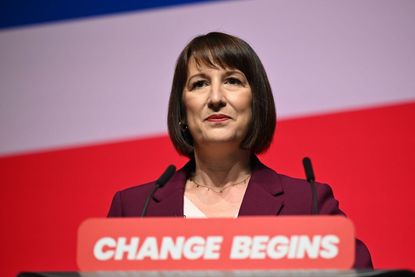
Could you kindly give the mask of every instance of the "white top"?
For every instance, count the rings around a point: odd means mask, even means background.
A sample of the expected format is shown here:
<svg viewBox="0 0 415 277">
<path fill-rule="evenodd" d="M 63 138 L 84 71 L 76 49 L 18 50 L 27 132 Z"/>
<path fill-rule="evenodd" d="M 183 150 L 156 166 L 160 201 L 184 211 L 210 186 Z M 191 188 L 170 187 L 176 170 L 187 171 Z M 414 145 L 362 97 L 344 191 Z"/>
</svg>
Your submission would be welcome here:
<svg viewBox="0 0 415 277">
<path fill-rule="evenodd" d="M 193 204 L 193 202 L 185 196 L 184 197 L 184 208 L 183 206 L 184 216 L 187 218 L 207 218 L 207 217 L 197 206 Z"/>
<path fill-rule="evenodd" d="M 185 196 L 184 197 L 184 208 L 183 206 L 184 216 L 186 218 L 208 218 L 205 213 L 202 212 L 190 199 Z M 237 214 L 233 217 L 236 218 L 238 217 L 238 214 Z"/>
</svg>

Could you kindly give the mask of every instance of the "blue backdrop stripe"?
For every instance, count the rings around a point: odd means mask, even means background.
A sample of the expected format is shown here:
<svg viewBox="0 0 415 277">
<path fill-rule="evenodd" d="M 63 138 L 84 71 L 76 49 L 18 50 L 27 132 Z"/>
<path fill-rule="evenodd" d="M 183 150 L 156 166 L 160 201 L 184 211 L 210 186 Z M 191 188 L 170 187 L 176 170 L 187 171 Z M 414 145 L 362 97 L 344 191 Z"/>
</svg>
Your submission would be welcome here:
<svg viewBox="0 0 415 277">
<path fill-rule="evenodd" d="M 46 0 L 41 1 L 21 0 L 7 0 L 5 1 L 0 1 L 0 29 L 50 22 L 109 14 L 150 9 L 195 3 L 219 1 L 220 0 L 129 0 L 74 0 L 68 1 Z"/>
</svg>

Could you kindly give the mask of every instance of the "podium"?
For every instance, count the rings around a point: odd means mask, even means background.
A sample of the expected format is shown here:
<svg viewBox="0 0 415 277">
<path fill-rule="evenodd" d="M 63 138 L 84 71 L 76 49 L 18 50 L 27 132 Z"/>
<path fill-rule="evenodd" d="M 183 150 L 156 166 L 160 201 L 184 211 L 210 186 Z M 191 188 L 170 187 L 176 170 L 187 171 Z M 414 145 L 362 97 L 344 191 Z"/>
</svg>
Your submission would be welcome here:
<svg viewBox="0 0 415 277">
<path fill-rule="evenodd" d="M 128 272 L 121 271 L 115 272 L 24 272 L 19 274 L 18 277 L 171 277 L 177 277 L 181 276 L 186 277 L 203 277 L 207 276 L 228 277 L 246 277 L 250 276 L 265 277 L 271 276 L 278 277 L 342 277 L 394 277 L 411 277 L 415 276 L 414 272 L 407 270 L 356 270 L 322 271 L 315 270 L 305 271 L 277 271 L 273 270 L 265 271 L 256 270 L 254 271 L 148 271 L 136 272 L 132 271 Z"/>
<path fill-rule="evenodd" d="M 341 216 L 287 216 L 281 217 L 259 216 L 255 217 L 195 219 L 175 218 L 104 218 L 88 219 L 81 224 L 78 230 L 77 261 L 80 272 L 21 272 L 18 277 L 133 277 L 180 276 L 236 276 L 240 277 L 253 276 L 357 276 L 415 276 L 414 272 L 407 270 L 355 270 L 351 269 L 355 261 L 355 239 L 354 226 L 350 220 Z"/>
<path fill-rule="evenodd" d="M 246 217 L 236 218 L 187 219 L 175 217 L 88 219 L 81 224 L 78 230 L 77 263 L 80 271 L 143 271 L 156 270 L 160 271 L 191 270 L 267 270 L 280 269 L 285 270 L 308 269 L 351 269 L 355 261 L 355 236 L 352 221 L 342 216 L 286 216 L 282 217 L 268 216 Z"/>
</svg>

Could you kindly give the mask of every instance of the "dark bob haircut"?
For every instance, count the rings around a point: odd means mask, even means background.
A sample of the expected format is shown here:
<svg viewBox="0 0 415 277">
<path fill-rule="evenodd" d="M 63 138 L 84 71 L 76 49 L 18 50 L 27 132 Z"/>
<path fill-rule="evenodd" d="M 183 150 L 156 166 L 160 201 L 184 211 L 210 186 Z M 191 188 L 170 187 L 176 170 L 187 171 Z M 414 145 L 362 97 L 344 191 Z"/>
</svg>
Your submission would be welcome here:
<svg viewBox="0 0 415 277">
<path fill-rule="evenodd" d="M 177 62 L 175 70 L 169 103 L 168 114 L 168 128 L 170 137 L 177 151 L 182 155 L 192 158 L 194 153 L 193 140 L 188 130 L 184 127 L 186 122 L 186 111 L 182 97 L 188 75 L 188 64 L 193 57 L 197 64 L 203 64 L 215 68 L 220 67 L 224 69 L 237 69 L 244 73 L 251 88 L 252 94 L 252 120 L 248 129 L 247 134 L 241 144 L 241 148 L 250 150 L 254 154 L 262 153 L 268 149 L 272 141 L 274 132 L 276 125 L 276 112 L 271 88 L 264 68 L 259 58 L 252 48 L 243 40 L 227 34 L 216 32 L 212 32 L 207 34 L 196 37 L 188 43 L 179 56 Z"/>
</svg>

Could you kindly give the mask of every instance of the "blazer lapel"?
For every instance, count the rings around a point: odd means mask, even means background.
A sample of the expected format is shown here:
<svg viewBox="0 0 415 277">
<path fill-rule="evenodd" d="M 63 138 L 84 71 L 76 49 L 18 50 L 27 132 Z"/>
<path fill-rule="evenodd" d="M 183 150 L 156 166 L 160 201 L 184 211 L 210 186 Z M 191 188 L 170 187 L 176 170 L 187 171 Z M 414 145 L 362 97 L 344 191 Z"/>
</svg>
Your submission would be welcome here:
<svg viewBox="0 0 415 277">
<path fill-rule="evenodd" d="M 238 216 L 261 215 L 278 215 L 283 207 L 284 202 L 282 182 L 279 175 L 271 169 L 262 164 L 255 156 L 252 162 L 252 174 L 246 191 L 244 196 Z M 166 216 L 168 217 L 175 216 L 184 217 L 183 207 L 185 184 L 188 176 L 194 167 L 193 161 L 189 161 L 183 168 L 176 172 L 172 179 L 161 189 L 156 192 L 149 206 L 147 216 Z"/>
<path fill-rule="evenodd" d="M 242 202 L 238 217 L 239 216 L 258 215 L 278 215 L 283 207 L 284 203 L 282 182 L 280 176 L 275 172 L 261 163 L 255 156 L 253 162 L 252 175 Z"/>
<path fill-rule="evenodd" d="M 170 181 L 162 188 L 157 191 L 154 196 L 148 209 L 147 216 L 159 216 L 176 217 L 174 216 L 182 217 L 184 216 L 183 207 L 184 200 L 185 184 L 189 173 L 191 172 L 193 165 L 192 161 L 189 161 L 184 167 L 177 171 Z"/>
</svg>

